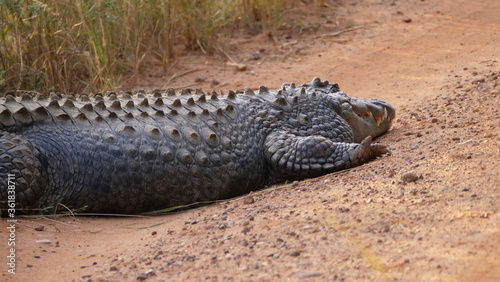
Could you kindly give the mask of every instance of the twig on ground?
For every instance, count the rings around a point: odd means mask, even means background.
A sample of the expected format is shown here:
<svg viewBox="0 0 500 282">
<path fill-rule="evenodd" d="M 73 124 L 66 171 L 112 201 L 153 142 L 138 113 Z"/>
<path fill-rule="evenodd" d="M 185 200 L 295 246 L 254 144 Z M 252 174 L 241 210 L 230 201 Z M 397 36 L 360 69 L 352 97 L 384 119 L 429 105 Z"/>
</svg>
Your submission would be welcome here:
<svg viewBox="0 0 500 282">
<path fill-rule="evenodd" d="M 221 48 L 217 46 L 214 48 L 216 49 L 227 57 L 229 61 L 235 64 L 238 64 L 232 57 Z"/>
<path fill-rule="evenodd" d="M 332 37 L 337 36 L 344 33 L 352 31 L 359 29 L 363 29 L 365 27 L 362 25 L 360 26 L 354 26 L 354 27 L 343 30 L 337 32 L 324 34 L 320 35 L 313 36 L 312 38 L 315 39 L 321 38 Z"/>
<path fill-rule="evenodd" d="M 285 43 L 280 46 L 280 49 L 283 49 L 284 47 L 297 44 L 299 42 L 296 40 L 294 41 Z"/>
<path fill-rule="evenodd" d="M 163 89 L 175 79 L 188 74 L 201 70 L 199 69 L 192 69 L 179 74 L 176 73 L 171 76 L 165 83 L 162 87 L 162 89 Z"/>
</svg>

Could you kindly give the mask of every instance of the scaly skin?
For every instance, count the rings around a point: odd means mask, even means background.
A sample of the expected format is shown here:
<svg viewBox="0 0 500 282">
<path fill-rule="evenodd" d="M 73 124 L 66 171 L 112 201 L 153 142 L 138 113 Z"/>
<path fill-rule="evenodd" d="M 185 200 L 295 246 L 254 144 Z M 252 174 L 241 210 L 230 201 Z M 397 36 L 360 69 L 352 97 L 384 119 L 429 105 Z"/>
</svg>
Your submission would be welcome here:
<svg viewBox="0 0 500 282">
<path fill-rule="evenodd" d="M 205 201 L 228 198 L 290 179 L 304 179 L 359 165 L 387 152 L 386 146 L 371 144 L 371 140 L 387 131 L 395 117 L 395 111 L 389 104 L 377 99 L 365 101 L 351 98 L 339 90 L 337 85 L 316 79 L 301 87 L 285 84 L 281 90 L 270 90 L 262 86 L 256 95 L 248 87 L 243 94 L 236 95 L 233 91 L 224 97 L 185 90 L 178 96 L 170 89 L 165 92 L 126 94 L 109 94 L 104 97 L 97 95 L 90 99 L 85 95 L 78 97 L 52 95 L 47 100 L 43 94 L 26 93 L 16 98 L 12 94 L 0 99 L 0 208 L 5 211 L 8 207 L 7 174 L 13 174 L 16 191 L 16 209 L 30 210 L 63 204 L 76 209 L 87 206 L 85 212 L 121 213 L 135 213 Z"/>
</svg>

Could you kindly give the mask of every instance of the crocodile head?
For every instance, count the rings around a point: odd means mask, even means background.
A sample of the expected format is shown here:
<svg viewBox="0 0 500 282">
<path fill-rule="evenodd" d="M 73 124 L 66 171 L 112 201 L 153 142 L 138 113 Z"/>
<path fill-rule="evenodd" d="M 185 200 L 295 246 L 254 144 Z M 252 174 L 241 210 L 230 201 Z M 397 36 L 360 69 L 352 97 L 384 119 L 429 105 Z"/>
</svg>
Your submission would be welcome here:
<svg viewBox="0 0 500 282">
<path fill-rule="evenodd" d="M 346 121 L 353 131 L 354 137 L 353 141 L 358 143 L 369 136 L 376 138 L 389 130 L 396 116 L 395 109 L 385 101 L 378 99 L 363 100 L 350 97 L 339 89 L 338 85 L 323 81 L 316 77 L 312 82 L 302 85 L 305 87 L 313 88 L 315 92 L 321 92 L 328 95 L 328 99 L 331 103 L 334 110 Z"/>
<path fill-rule="evenodd" d="M 332 95 L 339 97 L 337 99 L 341 101 L 339 115 L 349 124 L 353 131 L 354 137 L 354 142 L 360 142 L 368 136 L 375 138 L 388 131 L 391 127 L 396 115 L 394 108 L 385 101 L 378 99 L 363 100 L 352 98 L 342 92 L 338 92 Z"/>
</svg>

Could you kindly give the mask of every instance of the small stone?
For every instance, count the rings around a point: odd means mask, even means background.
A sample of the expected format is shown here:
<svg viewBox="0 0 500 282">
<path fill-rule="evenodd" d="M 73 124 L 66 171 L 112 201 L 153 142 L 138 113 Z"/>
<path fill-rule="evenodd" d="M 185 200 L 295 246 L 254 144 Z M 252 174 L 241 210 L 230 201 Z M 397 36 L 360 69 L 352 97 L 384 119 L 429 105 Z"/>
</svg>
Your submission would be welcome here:
<svg viewBox="0 0 500 282">
<path fill-rule="evenodd" d="M 36 243 L 41 244 L 52 244 L 52 242 L 50 240 L 46 239 L 42 239 L 40 240 L 36 240 Z"/>
<path fill-rule="evenodd" d="M 139 275 L 137 278 L 137 280 L 142 281 L 148 279 L 148 278 L 156 275 L 156 274 L 153 269 L 150 269 L 144 273 Z"/>
<path fill-rule="evenodd" d="M 257 52 L 252 52 L 251 55 L 251 60 L 258 60 L 262 57 L 260 57 L 260 52 L 256 51 Z"/>
<path fill-rule="evenodd" d="M 247 70 L 248 66 L 242 63 L 238 63 L 228 62 L 225 64 L 228 66 L 234 67 L 239 71 L 243 71 Z"/>
<path fill-rule="evenodd" d="M 247 239 L 244 238 L 240 240 L 240 244 L 243 246 L 248 246 L 249 244 Z"/>
<path fill-rule="evenodd" d="M 296 257 L 300 255 L 300 251 L 296 250 L 294 250 L 290 252 L 290 256 L 295 257 Z"/>
<path fill-rule="evenodd" d="M 243 228 L 242 233 L 246 235 L 251 229 L 251 227 L 247 226 Z"/>
<path fill-rule="evenodd" d="M 403 20 L 403 22 L 408 23 L 412 22 L 412 19 L 408 17 L 405 17 Z"/>
<path fill-rule="evenodd" d="M 109 269 L 109 271 L 118 271 L 118 268 L 115 266 L 111 266 Z"/>
<path fill-rule="evenodd" d="M 338 210 L 340 213 L 345 213 L 350 211 L 350 209 L 346 207 L 339 207 Z"/>
<path fill-rule="evenodd" d="M 471 193 L 471 197 L 477 197 L 477 194 L 473 193 L 472 195 Z"/>
<path fill-rule="evenodd" d="M 318 272 L 306 272 L 302 273 L 299 273 L 298 275 L 300 279 L 306 279 L 315 277 L 319 277 L 323 275 L 322 273 Z"/>
<path fill-rule="evenodd" d="M 432 118 L 431 119 L 431 123 L 437 123 L 439 121 L 438 118 L 434 117 Z"/>
<path fill-rule="evenodd" d="M 157 231 L 153 231 L 152 233 L 152 237 L 153 236 L 157 235 Z"/>
<path fill-rule="evenodd" d="M 402 177 L 403 182 L 406 183 L 414 182 L 418 180 L 419 178 L 419 177 L 416 173 L 412 172 L 411 172 L 404 174 Z"/>
<path fill-rule="evenodd" d="M 485 79 L 483 78 L 477 78 L 473 80 L 472 83 L 473 84 L 484 83 L 485 81 Z"/>
<path fill-rule="evenodd" d="M 44 226 L 42 225 L 40 226 L 38 226 L 33 229 L 36 231 L 43 231 L 44 230 Z"/>
<path fill-rule="evenodd" d="M 247 196 L 243 199 L 243 203 L 246 204 L 253 204 L 255 202 L 255 198 L 254 200 L 253 196 L 249 195 Z"/>
<path fill-rule="evenodd" d="M 196 83 L 204 82 L 205 80 L 205 79 L 199 76 L 196 76 L 194 80 Z"/>
<path fill-rule="evenodd" d="M 27 264 L 28 269 L 29 268 L 33 267 L 33 265 L 31 264 Z"/>
</svg>

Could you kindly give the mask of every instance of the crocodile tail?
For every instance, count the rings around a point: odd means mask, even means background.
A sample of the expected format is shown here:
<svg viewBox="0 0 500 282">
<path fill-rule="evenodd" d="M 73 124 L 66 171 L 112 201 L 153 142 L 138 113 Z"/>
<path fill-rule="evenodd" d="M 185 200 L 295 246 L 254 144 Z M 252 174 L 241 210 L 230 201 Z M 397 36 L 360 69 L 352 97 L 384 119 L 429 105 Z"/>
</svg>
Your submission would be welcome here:
<svg viewBox="0 0 500 282">
<path fill-rule="evenodd" d="M 43 178 L 40 161 L 36 158 L 34 149 L 31 143 L 23 137 L 16 134 L 0 131 L 0 208 L 2 215 L 12 216 L 12 213 L 21 212 L 38 206 L 41 197 L 42 199 L 46 183 Z"/>
</svg>

